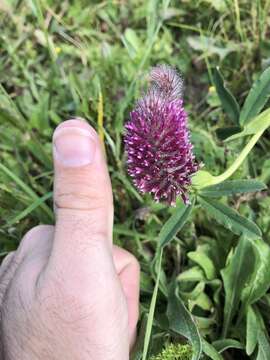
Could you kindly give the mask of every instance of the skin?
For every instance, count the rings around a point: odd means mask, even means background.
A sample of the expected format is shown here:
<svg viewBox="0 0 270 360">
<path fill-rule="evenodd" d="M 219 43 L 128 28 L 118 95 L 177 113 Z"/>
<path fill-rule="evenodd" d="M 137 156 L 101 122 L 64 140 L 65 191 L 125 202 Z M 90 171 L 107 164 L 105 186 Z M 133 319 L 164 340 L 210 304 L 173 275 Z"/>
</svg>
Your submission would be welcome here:
<svg viewBox="0 0 270 360">
<path fill-rule="evenodd" d="M 132 254 L 112 244 L 113 210 L 113 202 L 111 184 L 101 144 L 95 131 L 84 120 L 76 119 L 61 123 L 55 131 L 53 139 L 54 169 L 54 204 L 56 219 L 56 226 L 40 225 L 30 230 L 23 238 L 18 249 L 5 258 L 0 268 L 0 312 L 1 316 L 0 331 L 0 360 L 37 360 L 41 359 L 64 360 L 127 360 L 129 356 L 129 349 L 135 341 L 139 299 L 139 264 Z"/>
</svg>

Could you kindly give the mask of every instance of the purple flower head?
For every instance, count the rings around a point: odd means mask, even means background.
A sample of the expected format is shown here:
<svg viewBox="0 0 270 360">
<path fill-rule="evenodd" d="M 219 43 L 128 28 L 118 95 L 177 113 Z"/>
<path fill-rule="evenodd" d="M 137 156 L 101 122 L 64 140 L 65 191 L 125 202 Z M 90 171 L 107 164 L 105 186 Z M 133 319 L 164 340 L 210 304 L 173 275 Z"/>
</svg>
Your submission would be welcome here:
<svg viewBox="0 0 270 360">
<path fill-rule="evenodd" d="M 165 65 L 160 65 L 152 69 L 150 73 L 150 88 L 144 97 L 139 100 L 130 115 L 130 121 L 126 124 L 125 147 L 128 158 L 128 171 L 138 189 L 144 193 L 152 193 L 157 201 L 164 201 L 171 205 L 175 205 L 176 197 L 181 196 L 184 202 L 188 204 L 188 189 L 191 183 L 191 176 L 198 170 L 199 166 L 196 162 L 192 150 L 192 146 L 189 133 L 187 126 L 187 115 L 183 107 L 182 93 L 183 85 L 183 80 L 178 74 L 176 70 Z"/>
</svg>

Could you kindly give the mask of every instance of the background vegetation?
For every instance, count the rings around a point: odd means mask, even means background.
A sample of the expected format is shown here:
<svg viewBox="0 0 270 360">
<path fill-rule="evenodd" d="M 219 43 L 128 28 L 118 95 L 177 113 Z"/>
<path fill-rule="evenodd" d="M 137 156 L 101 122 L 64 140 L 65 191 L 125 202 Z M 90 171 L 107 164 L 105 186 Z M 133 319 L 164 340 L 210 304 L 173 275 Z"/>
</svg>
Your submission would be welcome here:
<svg viewBox="0 0 270 360">
<path fill-rule="evenodd" d="M 63 120 L 78 116 L 86 118 L 104 138 L 115 199 L 115 216 L 114 241 L 134 253 L 141 262 L 141 315 L 139 340 L 132 357 L 140 360 L 145 336 L 145 323 L 156 278 L 156 269 L 152 262 L 157 246 L 159 230 L 175 209 L 153 202 L 151 198 L 138 194 L 126 172 L 123 144 L 123 126 L 143 84 L 145 72 L 153 65 L 166 62 L 180 69 L 185 79 L 185 104 L 189 115 L 192 140 L 197 158 L 214 174 L 221 174 L 238 155 L 242 145 L 242 140 L 225 143 L 217 136 L 217 129 L 235 125 L 223 111 L 213 83 L 214 68 L 219 66 L 228 86 L 241 105 L 254 81 L 270 63 L 269 27 L 270 23 L 270 0 L 193 0 L 171 1 L 148 0 L 113 1 L 1 0 L 0 5 L 0 75 L 0 249 L 2 258 L 17 246 L 24 233 L 38 223 L 53 223 L 51 190 L 52 183 L 51 137 L 55 127 Z M 166 316 L 169 294 L 162 285 L 176 282 L 185 305 L 192 314 L 203 342 L 204 356 L 214 359 L 269 359 L 270 297 L 268 290 L 270 283 L 267 273 L 269 262 L 270 222 L 268 190 L 235 196 L 224 201 L 257 224 L 261 228 L 263 240 L 257 240 L 249 247 L 243 247 L 243 239 L 208 217 L 200 205 L 196 205 L 189 220 L 164 251 L 161 267 L 161 288 L 159 292 L 150 348 L 151 355 L 160 352 L 166 342 L 184 342 L 181 331 L 172 324 L 173 318 L 183 324 L 183 307 L 172 316 Z M 270 138 L 267 130 L 234 178 L 256 178 L 268 184 L 270 178 Z M 246 289 L 264 278 L 264 291 L 257 292 L 252 305 L 242 307 Z M 224 314 L 224 305 L 230 299 L 230 318 Z M 241 263 L 242 267 L 235 273 L 235 265 Z M 175 356 L 167 359 L 181 359 Z"/>
</svg>

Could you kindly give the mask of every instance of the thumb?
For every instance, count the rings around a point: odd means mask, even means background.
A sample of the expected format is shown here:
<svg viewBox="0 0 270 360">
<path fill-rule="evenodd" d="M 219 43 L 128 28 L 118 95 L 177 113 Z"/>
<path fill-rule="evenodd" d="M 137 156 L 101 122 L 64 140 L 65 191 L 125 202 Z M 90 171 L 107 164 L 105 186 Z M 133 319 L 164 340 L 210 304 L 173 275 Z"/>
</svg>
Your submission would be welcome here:
<svg viewBox="0 0 270 360">
<path fill-rule="evenodd" d="M 110 250 L 112 243 L 113 205 L 111 185 L 102 147 L 98 136 L 94 129 L 83 120 L 76 119 L 63 122 L 56 129 L 53 136 L 54 178 L 54 198 L 56 217 L 55 235 L 51 258 L 61 265 L 62 270 L 72 265 L 81 269 L 85 266 L 89 266 L 89 262 L 93 257 L 93 249 L 106 248 Z"/>
</svg>

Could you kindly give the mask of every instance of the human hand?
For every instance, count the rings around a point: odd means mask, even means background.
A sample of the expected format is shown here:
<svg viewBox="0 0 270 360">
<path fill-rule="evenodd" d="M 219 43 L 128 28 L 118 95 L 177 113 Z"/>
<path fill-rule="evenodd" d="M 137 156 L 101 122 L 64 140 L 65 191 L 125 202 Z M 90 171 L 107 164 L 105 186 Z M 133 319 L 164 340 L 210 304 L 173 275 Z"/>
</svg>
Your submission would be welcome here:
<svg viewBox="0 0 270 360">
<path fill-rule="evenodd" d="M 0 299 L 1 321 L 0 339 L 1 351 L 0 358 L 7 360 L 39 360 L 43 359 L 58 360 L 91 360 L 127 360 L 129 356 L 129 349 L 135 339 L 136 327 L 138 316 L 139 278 L 139 266 L 137 260 L 125 250 L 112 245 L 113 205 L 111 185 L 101 145 L 95 131 L 83 120 L 69 120 L 59 125 L 54 134 L 53 147 L 55 175 L 54 182 L 54 199 L 56 219 L 56 226 L 41 225 L 34 228 L 25 235 L 17 251 L 8 255 L 0 268 Z"/>
</svg>

